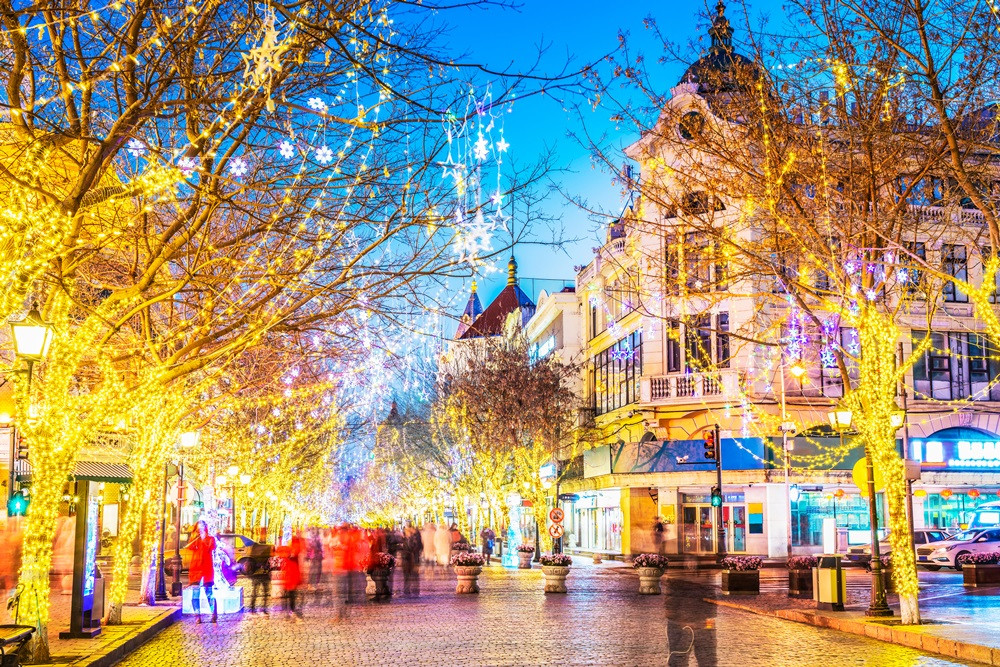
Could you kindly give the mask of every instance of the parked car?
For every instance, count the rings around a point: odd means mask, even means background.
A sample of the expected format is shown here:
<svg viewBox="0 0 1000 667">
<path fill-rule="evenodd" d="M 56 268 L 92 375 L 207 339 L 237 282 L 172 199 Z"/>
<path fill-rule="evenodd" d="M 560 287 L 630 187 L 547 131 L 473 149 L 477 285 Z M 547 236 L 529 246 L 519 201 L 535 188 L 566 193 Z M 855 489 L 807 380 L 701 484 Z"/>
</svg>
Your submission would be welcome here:
<svg viewBox="0 0 1000 667">
<path fill-rule="evenodd" d="M 959 557 L 965 554 L 989 552 L 1000 550 L 1000 528 L 967 530 L 952 536 L 945 540 L 931 543 L 917 549 L 917 564 L 931 570 L 937 570 L 943 567 L 952 567 L 959 571 L 963 568 L 958 561 Z"/>
<path fill-rule="evenodd" d="M 950 536 L 947 532 L 940 529 L 919 529 L 914 531 L 914 546 L 916 548 L 929 543 L 945 540 Z M 863 564 L 867 565 L 871 559 L 871 544 L 854 546 L 849 548 L 845 556 L 847 560 L 853 563 Z M 891 545 L 887 536 L 879 541 L 879 550 L 881 555 L 886 555 L 891 553 Z"/>
<path fill-rule="evenodd" d="M 234 552 L 234 559 L 242 572 L 247 575 L 253 574 L 254 570 L 253 559 L 270 558 L 273 554 L 273 545 L 258 543 L 248 537 L 238 534 L 218 534 L 217 539 L 226 544 Z M 186 546 L 180 549 L 183 571 L 188 570 L 192 557 L 192 551 Z"/>
</svg>

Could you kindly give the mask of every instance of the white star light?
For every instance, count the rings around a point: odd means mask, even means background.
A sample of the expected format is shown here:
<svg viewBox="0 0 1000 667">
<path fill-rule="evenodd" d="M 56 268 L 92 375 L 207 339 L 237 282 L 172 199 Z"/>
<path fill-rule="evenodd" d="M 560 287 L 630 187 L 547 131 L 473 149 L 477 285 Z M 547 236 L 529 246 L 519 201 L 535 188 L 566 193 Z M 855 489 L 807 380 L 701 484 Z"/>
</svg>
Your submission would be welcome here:
<svg viewBox="0 0 1000 667">
<path fill-rule="evenodd" d="M 185 156 L 178 161 L 177 166 L 185 176 L 191 176 L 197 167 L 196 161 L 192 158 Z"/>
<path fill-rule="evenodd" d="M 488 143 L 482 133 L 480 132 L 477 140 L 474 145 L 474 156 L 481 161 L 486 159 L 488 155 Z"/>
<path fill-rule="evenodd" d="M 501 206 L 503 198 L 502 194 L 498 189 L 491 197 L 491 202 L 497 206 Z"/>
<path fill-rule="evenodd" d="M 287 140 L 283 140 L 279 145 L 279 152 L 283 158 L 289 159 L 293 157 L 294 153 L 294 145 Z"/>
<path fill-rule="evenodd" d="M 325 113 L 328 107 L 326 103 L 319 97 L 313 97 L 308 100 L 308 106 L 314 110 L 323 113 Z"/>
<path fill-rule="evenodd" d="M 502 135 L 500 141 L 496 143 L 496 147 L 497 151 L 501 153 L 506 152 L 510 145 Z"/>
</svg>

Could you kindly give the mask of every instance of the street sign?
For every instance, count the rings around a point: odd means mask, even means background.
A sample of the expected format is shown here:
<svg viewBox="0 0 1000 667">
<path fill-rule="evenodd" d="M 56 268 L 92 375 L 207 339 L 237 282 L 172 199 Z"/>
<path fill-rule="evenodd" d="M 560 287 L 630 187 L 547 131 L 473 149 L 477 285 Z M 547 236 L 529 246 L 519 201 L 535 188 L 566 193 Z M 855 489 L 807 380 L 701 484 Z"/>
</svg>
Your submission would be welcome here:
<svg viewBox="0 0 1000 667">
<path fill-rule="evenodd" d="M 555 539 L 558 539 L 562 537 L 564 533 L 564 529 L 562 525 L 557 523 L 552 523 L 554 524 L 550 525 L 548 531 L 551 537 Z"/>
<path fill-rule="evenodd" d="M 859 489 L 863 496 L 868 492 L 867 482 L 866 459 L 863 457 L 855 463 L 852 472 L 852 477 L 855 484 Z M 875 492 L 885 489 L 885 480 L 881 470 L 875 465 L 874 472 Z"/>
<path fill-rule="evenodd" d="M 564 519 L 564 514 L 563 510 L 557 507 L 552 509 L 549 514 L 549 517 L 552 522 L 556 524 L 561 524 Z"/>
</svg>

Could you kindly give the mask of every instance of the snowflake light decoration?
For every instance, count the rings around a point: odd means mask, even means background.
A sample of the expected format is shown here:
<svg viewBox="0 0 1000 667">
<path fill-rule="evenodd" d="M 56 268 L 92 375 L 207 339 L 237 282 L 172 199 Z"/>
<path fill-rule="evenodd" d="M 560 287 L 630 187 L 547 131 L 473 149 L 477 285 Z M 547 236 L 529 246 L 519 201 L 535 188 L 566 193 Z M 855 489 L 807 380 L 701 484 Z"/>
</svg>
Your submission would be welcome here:
<svg viewBox="0 0 1000 667">
<path fill-rule="evenodd" d="M 321 113 L 325 113 L 328 107 L 328 106 L 321 97 L 313 97 L 308 100 L 307 104 L 310 108 Z"/>
<path fill-rule="evenodd" d="M 128 142 L 127 147 L 129 153 L 134 157 L 138 158 L 143 156 L 146 152 L 146 146 L 143 142 L 136 138 L 133 138 Z"/>
<path fill-rule="evenodd" d="M 194 172 L 197 167 L 197 163 L 194 158 L 185 156 L 178 161 L 177 166 L 181 171 L 185 177 L 190 177 Z"/>
<path fill-rule="evenodd" d="M 287 159 L 293 158 L 295 151 L 294 145 L 291 142 L 287 140 L 282 140 L 278 146 L 278 149 L 281 156 Z"/>
<path fill-rule="evenodd" d="M 327 164 L 331 162 L 333 158 L 333 151 L 327 146 L 325 145 L 316 150 L 315 155 L 316 159 L 322 164 Z"/>
<path fill-rule="evenodd" d="M 240 157 L 236 157 L 231 161 L 229 169 L 230 175 L 235 178 L 239 178 L 247 174 L 249 169 L 246 160 Z"/>
</svg>

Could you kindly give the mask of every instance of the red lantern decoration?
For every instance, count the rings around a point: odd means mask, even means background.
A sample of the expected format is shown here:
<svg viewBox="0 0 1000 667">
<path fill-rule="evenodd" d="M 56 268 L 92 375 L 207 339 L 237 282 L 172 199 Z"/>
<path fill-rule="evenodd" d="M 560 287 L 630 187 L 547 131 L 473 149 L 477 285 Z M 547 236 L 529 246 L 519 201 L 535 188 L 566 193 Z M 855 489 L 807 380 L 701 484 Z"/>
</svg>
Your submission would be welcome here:
<svg viewBox="0 0 1000 667">
<path fill-rule="evenodd" d="M 953 492 L 949 489 L 945 489 L 940 492 L 940 496 L 945 499 L 946 499 L 950 498 L 953 494 Z"/>
<path fill-rule="evenodd" d="M 834 495 L 837 499 L 842 499 L 846 494 L 844 490 L 842 489 L 837 489 Z"/>
<path fill-rule="evenodd" d="M 981 493 L 976 489 L 973 489 L 969 490 L 967 495 L 972 499 L 974 500 L 980 497 Z"/>
</svg>

